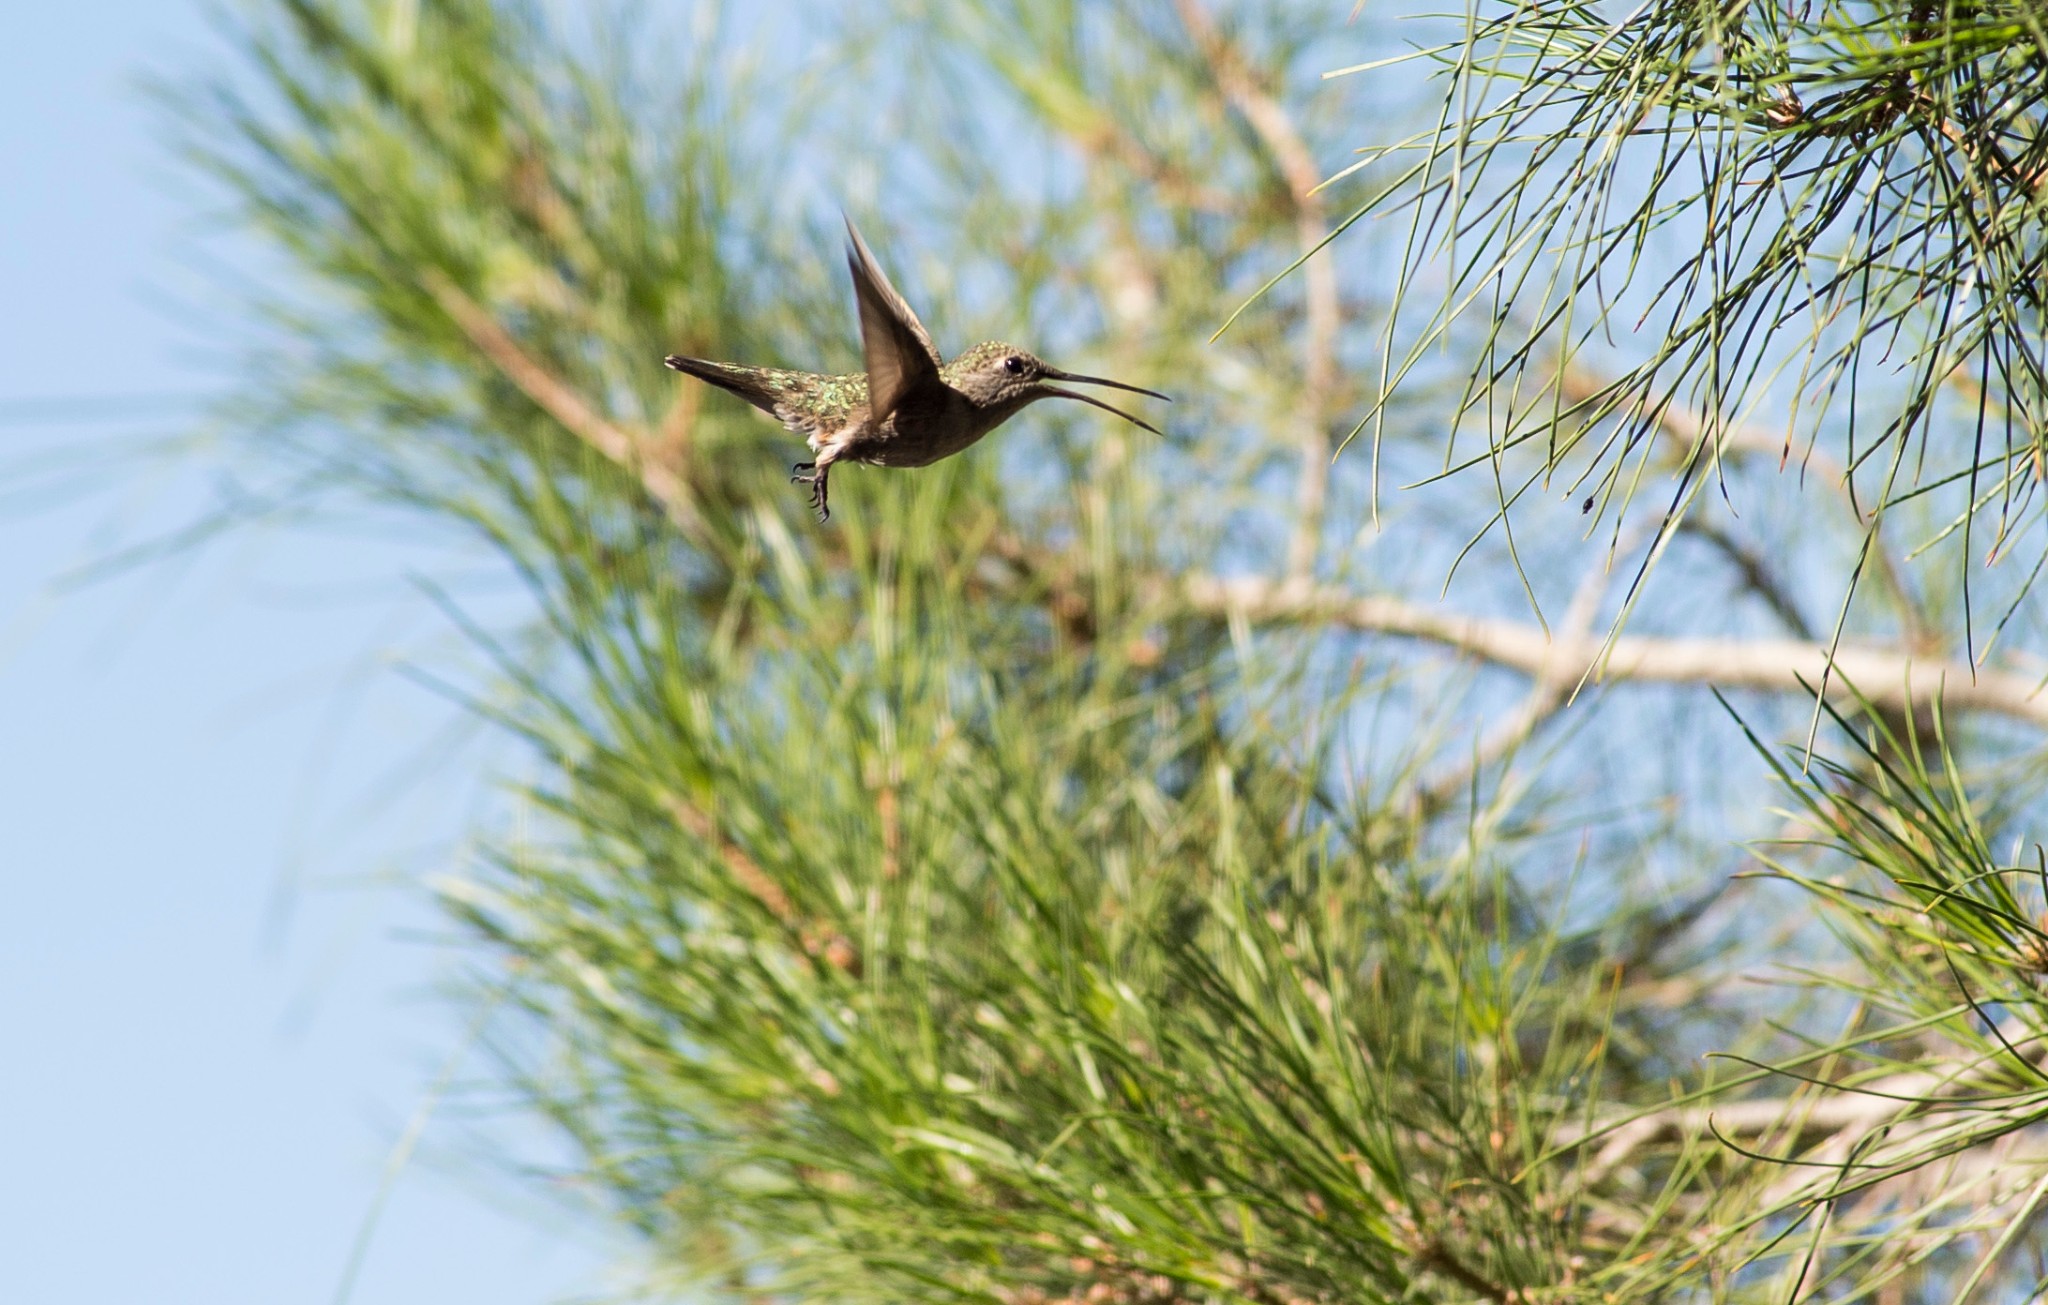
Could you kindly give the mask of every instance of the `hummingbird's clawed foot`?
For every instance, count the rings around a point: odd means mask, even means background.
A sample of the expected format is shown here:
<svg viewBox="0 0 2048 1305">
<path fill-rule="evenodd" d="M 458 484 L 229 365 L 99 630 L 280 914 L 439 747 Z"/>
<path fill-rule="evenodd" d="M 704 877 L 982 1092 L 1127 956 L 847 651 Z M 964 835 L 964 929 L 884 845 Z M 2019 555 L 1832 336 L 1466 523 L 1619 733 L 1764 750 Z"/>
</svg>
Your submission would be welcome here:
<svg viewBox="0 0 2048 1305">
<path fill-rule="evenodd" d="M 817 514 L 821 524 L 829 521 L 830 516 L 827 496 L 828 468 L 819 468 L 816 463 L 794 463 L 790 483 L 811 485 L 812 489 L 809 499 L 810 506 Z"/>
</svg>

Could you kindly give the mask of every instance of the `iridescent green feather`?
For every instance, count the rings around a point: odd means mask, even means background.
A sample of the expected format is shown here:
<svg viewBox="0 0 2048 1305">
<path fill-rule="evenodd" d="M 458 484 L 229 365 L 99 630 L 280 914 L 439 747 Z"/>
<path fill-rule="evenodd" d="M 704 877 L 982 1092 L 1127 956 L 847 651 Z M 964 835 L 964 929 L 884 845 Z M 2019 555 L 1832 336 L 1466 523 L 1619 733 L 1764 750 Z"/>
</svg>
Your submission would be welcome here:
<svg viewBox="0 0 2048 1305">
<path fill-rule="evenodd" d="M 791 429 L 809 434 L 846 428 L 868 405 L 868 382 L 865 374 L 827 375 L 780 369 L 753 367 L 675 356 L 666 359 L 668 366 L 731 392 L 776 417 Z"/>
</svg>

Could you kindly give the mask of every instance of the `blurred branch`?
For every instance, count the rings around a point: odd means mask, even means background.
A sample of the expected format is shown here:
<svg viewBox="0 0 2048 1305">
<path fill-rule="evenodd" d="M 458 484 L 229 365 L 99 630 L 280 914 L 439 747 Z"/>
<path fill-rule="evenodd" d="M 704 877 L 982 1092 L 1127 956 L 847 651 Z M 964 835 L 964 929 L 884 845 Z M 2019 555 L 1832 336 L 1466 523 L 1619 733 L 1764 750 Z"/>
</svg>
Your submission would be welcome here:
<svg viewBox="0 0 2048 1305">
<path fill-rule="evenodd" d="M 1774 1136 L 1810 1144 L 1787 1153 L 1782 1174 L 1750 1199 L 1758 1209 L 1837 1199 L 1845 1191 L 1910 1187 L 1923 1169 L 1946 1161 L 1947 1174 L 1922 1199 L 1944 1192 L 1952 1198 L 1985 1177 L 2004 1176 L 2010 1184 L 2036 1176 L 2048 1155 L 2048 1132 L 2032 1121 L 2039 1109 L 2014 1114 L 2015 1103 L 1933 1095 L 1948 1081 L 1932 1074 L 1906 1074 L 1807 1100 L 1765 1099 L 1657 1113 L 1619 1131 L 1582 1171 L 1586 1182 L 1597 1183 L 1625 1166 L 1642 1147 L 1700 1137 L 1762 1140 Z M 1980 1211 L 2001 1205 L 2011 1194 L 1994 1191 L 1971 1203 Z M 1977 1171 L 1966 1183 L 1963 1171 Z M 1978 1162 L 1979 1151 L 1993 1151 Z"/>
<path fill-rule="evenodd" d="M 1519 709 L 1497 723 L 1477 743 L 1470 758 L 1453 770 L 1419 787 L 1414 798 L 1415 808 L 1422 813 L 1438 811 L 1469 786 L 1474 776 L 1514 753 L 1551 716 L 1567 702 L 1578 680 L 1567 662 L 1554 658 L 1534 676 L 1535 682 Z M 1613 573 L 1604 563 L 1594 565 L 1580 583 L 1561 625 L 1567 645 L 1588 640 Z"/>
<path fill-rule="evenodd" d="M 1701 413 L 1673 401 L 1644 398 L 1633 404 L 1622 403 L 1616 408 L 1631 408 L 1639 415 L 1654 415 L 1654 428 L 1669 439 L 1682 463 L 1698 463 L 1711 457 L 1775 458 L 1781 472 L 1789 463 L 1792 447 L 1790 434 L 1780 437 L 1752 423 L 1711 425 Z M 1839 495 L 1859 525 L 1872 532 L 1869 554 L 1876 578 L 1892 598 L 1913 646 L 1922 646 L 1927 621 L 1904 581 L 1901 566 L 1878 534 L 1880 522 L 1866 519 L 1855 498 L 1845 466 L 1809 444 L 1800 462 L 1801 484 L 1808 472 Z M 1574 358 L 1557 368 L 1558 396 L 1576 408 L 1599 405 L 1594 411 L 1606 412 L 1607 401 L 1622 398 L 1615 382 L 1599 377 Z M 1744 555 L 1728 553 L 1760 596 L 1794 629 L 1805 634 L 1795 610 Z M 1717 545 L 1726 537 L 1706 536 Z"/>
<path fill-rule="evenodd" d="M 692 438 L 703 393 L 703 387 L 691 385 L 677 388 L 676 396 L 664 414 L 656 432 L 654 447 L 656 456 L 671 467 L 686 465 L 690 457 Z"/>
<path fill-rule="evenodd" d="M 1523 735 L 1549 710 L 1541 686 L 1595 679 L 1703 684 L 1724 688 L 1807 693 L 1824 680 L 1843 689 L 1852 686 L 1878 708 L 1905 711 L 1940 697 L 1951 709 L 1990 711 L 2048 727 L 2048 699 L 2041 683 L 2014 673 L 1878 648 L 1828 647 L 1813 641 L 1621 636 L 1602 654 L 1602 641 L 1581 633 L 1554 640 L 1538 627 L 1496 618 L 1457 615 L 1389 596 L 1364 597 L 1297 577 L 1280 582 L 1254 577 L 1228 579 L 1197 573 L 1180 581 L 1180 597 L 1194 612 L 1267 624 L 1333 625 L 1439 643 L 1537 678 L 1540 692 L 1510 726 Z M 688 490 L 670 469 L 644 461 L 627 433 L 596 415 L 575 392 L 529 358 L 492 318 L 444 277 L 429 272 L 429 286 L 468 335 L 528 395 L 599 452 L 641 476 L 646 491 L 674 515 L 689 513 Z M 991 549 L 1028 575 L 1057 575 L 1019 541 L 998 539 Z M 1056 609 L 1087 600 L 1060 587 L 1053 599 Z"/>
<path fill-rule="evenodd" d="M 738 844 L 724 835 L 710 813 L 672 793 L 665 802 L 678 827 L 695 839 L 715 847 L 734 882 L 796 940 L 804 953 L 858 979 L 861 965 L 859 953 L 843 933 L 824 922 L 806 918 L 782 887 Z"/>
<path fill-rule="evenodd" d="M 1575 409 L 1599 404 L 1599 412 L 1626 408 L 1653 418 L 1655 429 L 1669 438 L 1688 460 L 1700 456 L 1708 443 L 1709 423 L 1701 414 L 1671 400 L 1642 396 L 1630 403 L 1615 381 L 1597 375 L 1574 358 L 1557 368 L 1558 395 Z M 1751 423 L 1716 425 L 1718 455 L 1735 454 L 1776 458 L 1781 468 L 1788 464 L 1791 450 L 1790 437 L 1782 438 Z M 1802 456 L 1802 473 L 1812 469 L 1823 482 L 1839 488 L 1846 484 L 1846 474 L 1838 462 L 1814 448 Z"/>
<path fill-rule="evenodd" d="M 606 458 L 635 475 L 647 493 L 686 531 L 696 519 L 693 495 L 672 467 L 646 457 L 645 441 L 606 418 L 576 390 L 527 353 L 503 325 L 440 270 L 429 268 L 420 273 L 427 290 L 466 337 L 513 385 L 570 432 Z M 679 446 L 675 421 L 664 422 L 664 439 Z"/>
<path fill-rule="evenodd" d="M 2048 727 L 2048 699 L 2040 682 L 2008 671 L 1980 669 L 1938 658 L 1921 659 L 1891 649 L 1842 646 L 1832 653 L 1819 641 L 1618 636 L 1603 656 L 1601 639 L 1585 637 L 1551 640 L 1537 627 L 1500 619 L 1452 614 L 1394 597 L 1358 597 L 1338 588 L 1251 578 L 1224 579 L 1199 575 L 1186 578 L 1181 591 L 1194 610 L 1261 623 L 1343 626 L 1441 644 L 1529 675 L 1712 685 L 1721 688 L 1810 693 L 1832 663 L 1831 683 L 1852 686 L 1875 706 L 1902 711 L 1939 697 L 1951 709 L 1989 711 Z"/>
<path fill-rule="evenodd" d="M 1418 1259 L 1419 1267 L 1453 1281 L 1466 1290 L 1498 1305 L 1514 1305 L 1524 1299 L 1522 1293 L 1494 1282 L 1468 1265 L 1444 1241 L 1435 1240 L 1425 1247 Z"/>
<path fill-rule="evenodd" d="M 1555 1144 L 1562 1149 L 1606 1139 L 1581 1173 L 1584 1181 L 1595 1184 L 1614 1172 L 1644 1147 L 1715 1134 L 1743 1139 L 1778 1132 L 1793 1137 L 1863 1133 L 1891 1122 L 1911 1108 L 1928 1102 L 1929 1095 L 1941 1089 L 1946 1081 L 1941 1075 L 1915 1072 L 1884 1077 L 1854 1088 L 1806 1099 L 1770 1098 L 1666 1108 L 1628 1118 L 1563 1128 Z"/>
<path fill-rule="evenodd" d="M 1200 183 L 1178 164 L 1161 156 L 1128 130 L 1113 114 L 1101 113 L 1079 121 L 1063 118 L 1054 120 L 1085 154 L 1111 159 L 1152 184 L 1163 198 L 1197 211 L 1221 215 L 1238 215 L 1244 206 L 1236 196 Z"/>
<path fill-rule="evenodd" d="M 1335 265 L 1327 251 L 1309 256 L 1303 266 L 1307 315 L 1297 438 L 1301 456 L 1294 515 L 1285 564 L 1286 576 L 1305 578 L 1312 573 L 1319 548 L 1330 470 L 1328 427 L 1336 384 L 1335 343 L 1341 315 Z M 1250 125 L 1272 157 L 1286 186 L 1303 255 L 1316 251 L 1326 235 L 1325 214 L 1317 190 L 1323 179 L 1307 144 L 1286 109 L 1260 85 L 1240 51 L 1218 28 L 1199 0 L 1175 0 L 1180 17 L 1207 62 L 1222 94 Z"/>
<path fill-rule="evenodd" d="M 1928 1163 L 1943 1158 L 1959 1164 L 1984 1143 L 2044 1142 L 2039 1089 L 2014 1093 L 2010 1076 L 2019 1068 L 2004 1056 L 1990 1061 L 1959 1053 L 1945 1069 L 1899 1072 L 1854 1083 L 1821 1084 L 1792 1097 L 1683 1105 L 1563 1127 L 1554 1142 L 1559 1151 L 1602 1142 L 1580 1173 L 1581 1181 L 1595 1185 L 1630 1163 L 1644 1148 L 1712 1135 L 1724 1139 L 1778 1138 L 1793 1146 L 1785 1173 L 1756 1200 L 1764 1206 L 1805 1199 L 1825 1199 L 1841 1186 L 1864 1187 L 1873 1174 L 1886 1184 L 1905 1179 Z M 2001 1162 L 2048 1161 L 2048 1152 L 2036 1144 L 2023 1157 L 2006 1150 Z M 2025 1068 L 2038 1075 L 2044 1054 L 2038 1049 L 2025 1056 Z M 1842 1165 L 1855 1156 L 1857 1174 L 1844 1173 Z M 2013 1033 L 2022 1042 L 2029 1040 L 2022 1029 Z"/>
<path fill-rule="evenodd" d="M 1790 592 L 1777 576 L 1768 561 L 1759 551 L 1714 523 L 1688 517 L 1680 526 L 1681 532 L 1697 538 L 1710 545 L 1730 563 L 1741 577 L 1743 585 L 1758 597 L 1788 630 L 1803 639 L 1812 640 L 1814 633 Z"/>
</svg>

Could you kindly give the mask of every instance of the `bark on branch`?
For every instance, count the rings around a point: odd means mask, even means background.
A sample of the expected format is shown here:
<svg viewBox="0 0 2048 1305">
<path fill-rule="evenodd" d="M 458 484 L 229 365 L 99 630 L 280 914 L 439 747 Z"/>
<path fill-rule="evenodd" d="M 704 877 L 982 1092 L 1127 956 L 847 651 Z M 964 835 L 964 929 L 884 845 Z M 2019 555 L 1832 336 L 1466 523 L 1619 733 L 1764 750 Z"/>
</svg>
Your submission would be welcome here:
<svg viewBox="0 0 2048 1305">
<path fill-rule="evenodd" d="M 1545 681 L 1563 677 L 1711 685 L 1726 688 L 1811 693 L 1831 664 L 1826 644 L 1797 640 L 1621 636 L 1606 646 L 1598 637 L 1548 639 L 1538 627 L 1502 619 L 1461 615 L 1391 597 L 1360 597 L 1331 586 L 1194 576 L 1182 583 L 1184 598 L 1192 609 L 1261 624 L 1331 625 L 1416 639 L 1449 647 Z M 1846 646 L 1834 650 L 1831 686 L 1844 693 L 1850 684 L 1876 707 L 1904 711 L 1939 698 L 1948 708 L 1999 713 L 2048 728 L 2048 694 L 2037 680 L 2005 670 L 1981 669 L 1940 658 L 1918 658 L 1892 649 Z"/>
<path fill-rule="evenodd" d="M 1764 1144 L 1783 1148 L 1784 1171 L 1747 1198 L 1756 1209 L 1832 1200 L 1864 1190 L 1881 1199 L 1955 1197 L 1970 1189 L 1978 1215 L 2005 1204 L 2042 1174 L 2048 1159 L 2048 1137 L 2039 1123 L 2039 1101 L 1947 1074 L 1916 1072 L 1895 1075 L 1801 1099 L 1762 1099 L 1658 1110 L 1605 1129 L 1567 1130 L 1561 1144 L 1601 1143 L 1579 1172 L 1580 1181 L 1591 1186 L 1638 1164 L 1643 1148 L 1712 1136 L 1746 1149 Z M 1974 1094 L 1977 1087 L 1991 1088 L 1991 1095 Z"/>
</svg>

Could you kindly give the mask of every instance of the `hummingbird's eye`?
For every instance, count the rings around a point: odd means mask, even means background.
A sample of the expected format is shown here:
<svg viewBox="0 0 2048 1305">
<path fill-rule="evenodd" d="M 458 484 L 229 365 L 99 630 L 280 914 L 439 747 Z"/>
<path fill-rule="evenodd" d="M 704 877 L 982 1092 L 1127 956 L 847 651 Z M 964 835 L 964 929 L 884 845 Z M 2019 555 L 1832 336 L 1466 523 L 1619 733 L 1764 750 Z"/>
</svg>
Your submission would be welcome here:
<svg viewBox="0 0 2048 1305">
<path fill-rule="evenodd" d="M 1003 365 L 1006 372 L 1012 375 L 1023 375 L 1026 366 L 1024 361 L 1021 357 L 1013 355 L 1005 359 Z"/>
</svg>

